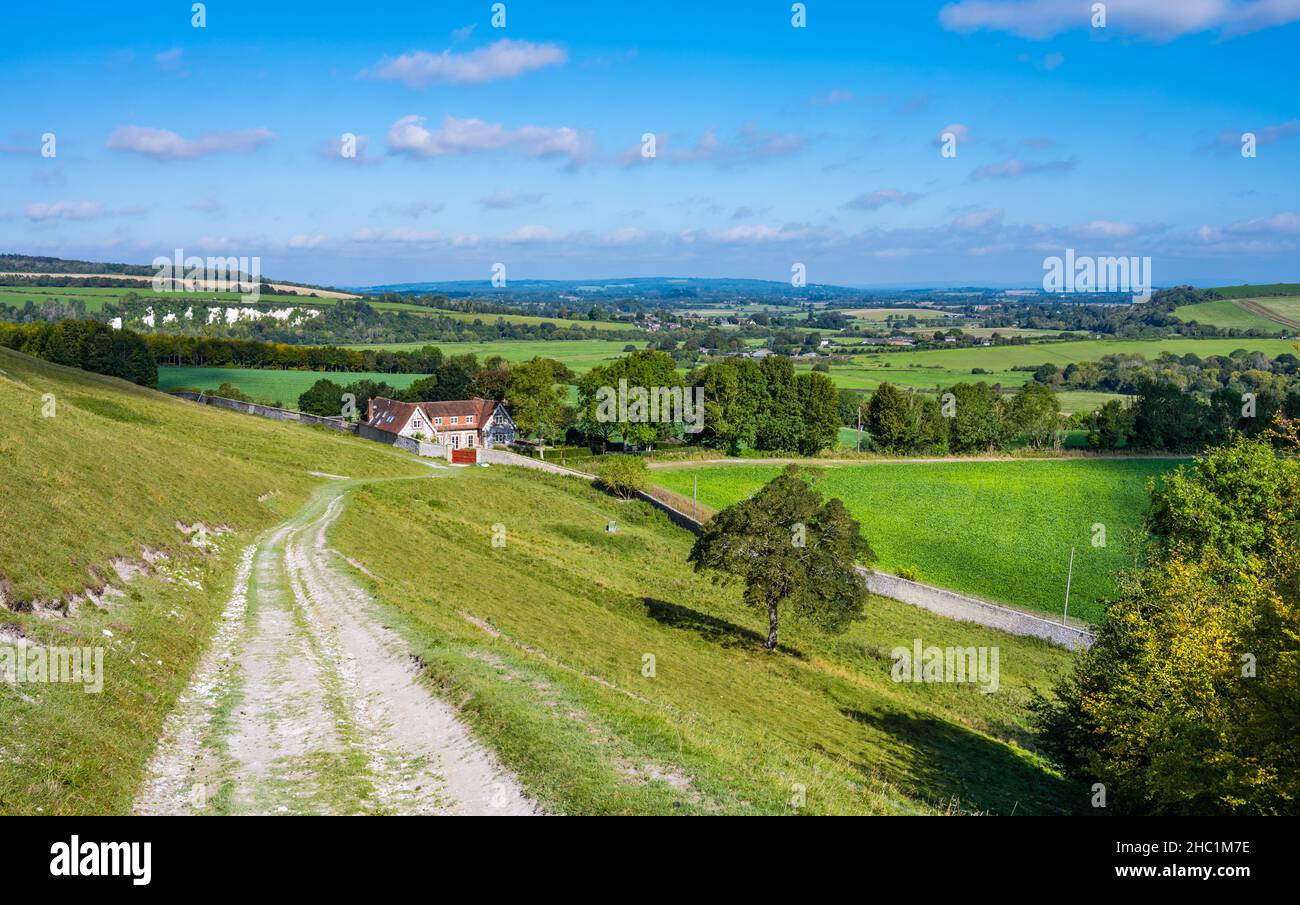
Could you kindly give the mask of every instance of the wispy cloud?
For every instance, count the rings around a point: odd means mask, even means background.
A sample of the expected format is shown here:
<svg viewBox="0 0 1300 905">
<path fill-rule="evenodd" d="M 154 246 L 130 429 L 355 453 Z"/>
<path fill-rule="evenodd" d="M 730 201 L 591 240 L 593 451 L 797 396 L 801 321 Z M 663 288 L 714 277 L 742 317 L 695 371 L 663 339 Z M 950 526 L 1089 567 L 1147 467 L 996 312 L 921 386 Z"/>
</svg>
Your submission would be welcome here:
<svg viewBox="0 0 1300 905">
<path fill-rule="evenodd" d="M 1212 141 L 1202 146 L 1202 150 L 1239 151 L 1242 146 L 1242 135 L 1248 131 L 1254 132 L 1257 146 L 1265 146 L 1300 136 L 1300 119 L 1293 119 L 1278 124 L 1256 129 L 1244 129 L 1240 130 L 1228 129 L 1221 130 Z"/>
<path fill-rule="evenodd" d="M 730 168 L 796 154 L 806 147 L 806 139 L 800 135 L 760 130 L 752 124 L 746 123 L 730 138 L 724 139 L 719 137 L 715 129 L 711 127 L 691 146 L 678 149 L 668 147 L 666 157 L 676 163 L 707 163 L 722 168 Z M 658 150 L 663 154 L 662 141 Z"/>
<path fill-rule="evenodd" d="M 819 108 L 828 108 L 842 105 L 850 102 L 854 99 L 854 95 L 849 91 L 841 89 L 835 89 L 824 94 L 814 96 L 808 100 L 811 106 Z"/>
<path fill-rule="evenodd" d="M 230 152 L 246 153 L 254 151 L 272 141 L 275 134 L 264 128 L 237 131 L 211 132 L 192 139 L 183 137 L 174 131 L 130 125 L 118 127 L 108 138 L 105 145 L 107 149 L 134 153 L 160 160 L 174 161 L 196 159 L 214 154 Z"/>
<path fill-rule="evenodd" d="M 1300 0 L 1107 0 L 1106 27 L 1156 41 L 1169 41 L 1184 35 L 1212 31 L 1228 36 L 1244 34 L 1300 20 Z M 942 6 L 939 15 L 940 23 L 948 30 L 967 33 L 983 29 L 1008 32 L 1031 40 L 1045 40 L 1066 31 L 1090 29 L 1092 18 L 1091 4 L 1074 0 L 961 0 Z"/>
<path fill-rule="evenodd" d="M 519 192 L 512 190 L 500 190 L 480 198 L 480 205 L 487 209 L 513 209 L 539 203 L 546 197 L 548 193 L 537 193 Z"/>
<path fill-rule="evenodd" d="M 374 67 L 361 73 L 361 77 L 399 81 L 413 89 L 422 89 L 434 84 L 478 84 L 514 78 L 527 72 L 567 62 L 567 52 L 556 44 L 502 39 L 487 46 L 465 53 L 457 53 L 449 49 L 438 53 L 415 51 L 382 61 Z"/>
<path fill-rule="evenodd" d="M 873 192 L 859 195 L 843 205 L 846 209 L 873 211 L 892 204 L 902 206 L 910 205 L 920 198 L 920 194 L 912 192 L 905 192 L 895 189 L 881 189 Z"/>
<path fill-rule="evenodd" d="M 183 61 L 183 49 L 178 47 L 174 47 L 154 55 L 153 60 L 159 67 L 165 71 L 175 71 L 179 69 Z"/>
<path fill-rule="evenodd" d="M 970 178 L 975 181 L 994 179 L 1014 179 L 1036 174 L 1068 172 L 1075 167 L 1075 160 L 1057 160 L 1042 162 L 1027 162 L 1014 158 L 982 166 L 972 172 Z"/>
<path fill-rule="evenodd" d="M 100 203 L 87 201 L 59 201 L 55 202 L 41 202 L 30 204 L 26 207 L 24 214 L 30 221 L 69 220 L 85 221 L 104 217 L 109 215 Z"/>
</svg>

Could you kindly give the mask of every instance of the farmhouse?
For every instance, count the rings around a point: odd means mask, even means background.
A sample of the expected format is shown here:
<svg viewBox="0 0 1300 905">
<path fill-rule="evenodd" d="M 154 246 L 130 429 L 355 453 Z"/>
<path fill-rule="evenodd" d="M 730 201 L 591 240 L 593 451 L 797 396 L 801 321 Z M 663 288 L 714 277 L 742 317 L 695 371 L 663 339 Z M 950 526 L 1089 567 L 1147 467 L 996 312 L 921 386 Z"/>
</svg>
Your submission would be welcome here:
<svg viewBox="0 0 1300 905">
<path fill-rule="evenodd" d="M 514 442 L 517 428 L 503 404 L 479 398 L 464 400 L 408 403 L 381 397 L 372 397 L 369 401 L 366 423 L 370 427 L 404 437 L 428 440 L 455 449 L 490 448 Z"/>
</svg>

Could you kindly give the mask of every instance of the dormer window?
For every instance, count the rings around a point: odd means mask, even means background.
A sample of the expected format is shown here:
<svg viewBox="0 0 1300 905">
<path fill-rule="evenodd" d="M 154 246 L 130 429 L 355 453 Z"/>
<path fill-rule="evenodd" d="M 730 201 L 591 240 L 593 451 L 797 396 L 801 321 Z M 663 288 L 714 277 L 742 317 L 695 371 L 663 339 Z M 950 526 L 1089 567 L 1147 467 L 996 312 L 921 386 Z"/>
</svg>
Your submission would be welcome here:
<svg viewBox="0 0 1300 905">
<path fill-rule="evenodd" d="M 451 416 L 450 420 L 453 425 L 458 423 L 458 416 Z"/>
<path fill-rule="evenodd" d="M 442 418 L 440 417 L 435 417 L 434 422 L 435 426 L 437 426 L 442 424 Z"/>
<path fill-rule="evenodd" d="M 467 415 L 465 420 L 467 425 L 474 423 L 474 415 Z"/>
</svg>

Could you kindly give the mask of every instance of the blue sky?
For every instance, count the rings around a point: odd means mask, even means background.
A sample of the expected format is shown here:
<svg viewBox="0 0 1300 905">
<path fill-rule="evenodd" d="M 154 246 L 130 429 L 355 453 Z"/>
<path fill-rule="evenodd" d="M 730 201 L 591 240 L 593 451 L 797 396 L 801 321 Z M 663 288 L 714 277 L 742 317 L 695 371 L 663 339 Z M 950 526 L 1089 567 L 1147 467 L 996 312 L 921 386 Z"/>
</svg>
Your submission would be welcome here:
<svg viewBox="0 0 1300 905">
<path fill-rule="evenodd" d="M 1104 28 L 1092 27 L 1088 0 L 962 0 L 945 3 L 806 0 L 807 27 L 793 28 L 790 2 L 635 4 L 506 0 L 506 28 L 493 28 L 491 3 L 253 3 L 212 0 L 203 29 L 192 27 L 190 3 L 28 4 L 5 11 L 10 38 L 0 50 L 0 250 L 143 263 L 170 253 L 261 255 L 264 274 L 336 284 L 487 278 L 498 261 L 512 278 L 602 278 L 662 275 L 788 279 L 793 262 L 805 263 L 810 281 L 857 285 L 1038 284 L 1044 257 L 1065 252 L 1151 256 L 1155 283 L 1300 280 L 1300 0 L 1110 0 Z M 957 136 L 956 157 L 943 157 L 936 137 L 946 129 Z M 339 155 L 343 133 L 360 136 L 356 159 Z M 1257 135 L 1257 157 L 1242 157 L 1239 136 Z M 653 160 L 639 153 L 646 132 L 657 136 Z M 55 135 L 57 156 L 40 155 L 43 134 Z"/>
</svg>

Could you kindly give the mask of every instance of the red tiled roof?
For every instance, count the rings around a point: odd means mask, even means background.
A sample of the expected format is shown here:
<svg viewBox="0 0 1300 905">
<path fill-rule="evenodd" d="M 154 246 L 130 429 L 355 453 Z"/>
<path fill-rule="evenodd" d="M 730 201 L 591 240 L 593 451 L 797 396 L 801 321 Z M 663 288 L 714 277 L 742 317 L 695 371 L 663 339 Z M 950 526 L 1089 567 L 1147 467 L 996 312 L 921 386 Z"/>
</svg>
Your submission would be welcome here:
<svg viewBox="0 0 1300 905">
<path fill-rule="evenodd" d="M 497 403 L 479 398 L 464 400 L 411 403 L 397 401 L 383 397 L 373 397 L 370 401 L 368 424 L 372 427 L 394 433 L 400 432 L 416 409 L 420 410 L 428 422 L 428 427 L 435 431 L 462 430 L 480 430 L 495 410 Z M 468 415 L 474 415 L 473 424 L 465 423 L 464 418 Z M 449 419 L 454 416 L 458 418 L 458 423 L 453 425 Z M 441 424 L 434 424 L 434 418 L 443 419 Z"/>
</svg>

